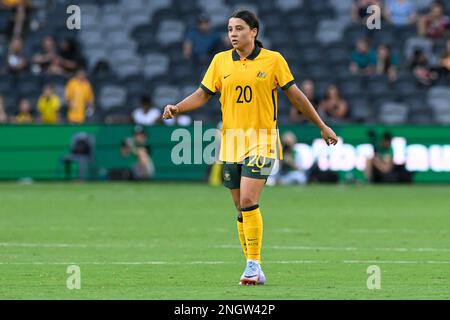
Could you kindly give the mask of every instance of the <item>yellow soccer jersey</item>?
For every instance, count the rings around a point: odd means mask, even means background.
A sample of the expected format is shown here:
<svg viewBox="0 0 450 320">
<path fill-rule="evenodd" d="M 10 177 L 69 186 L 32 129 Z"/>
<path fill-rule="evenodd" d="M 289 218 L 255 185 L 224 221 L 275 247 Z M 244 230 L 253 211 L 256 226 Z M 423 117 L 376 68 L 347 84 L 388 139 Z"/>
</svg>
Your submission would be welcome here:
<svg viewBox="0 0 450 320">
<path fill-rule="evenodd" d="M 218 53 L 214 57 L 201 83 L 201 88 L 210 95 L 221 93 L 220 100 L 223 120 L 221 146 L 219 160 L 227 162 L 240 162 L 249 156 L 262 156 L 273 158 L 282 159 L 282 153 L 277 124 L 278 101 L 278 86 L 285 90 L 294 84 L 294 79 L 287 63 L 280 53 L 262 48 L 256 46 L 252 53 L 242 60 L 234 49 Z"/>
</svg>

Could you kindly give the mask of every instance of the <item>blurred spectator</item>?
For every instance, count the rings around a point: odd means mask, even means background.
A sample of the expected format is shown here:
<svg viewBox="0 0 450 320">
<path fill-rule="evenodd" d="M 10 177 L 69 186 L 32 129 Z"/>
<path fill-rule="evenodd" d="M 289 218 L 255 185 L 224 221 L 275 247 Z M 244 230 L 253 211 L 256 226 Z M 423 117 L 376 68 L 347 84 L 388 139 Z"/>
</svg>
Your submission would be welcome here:
<svg viewBox="0 0 450 320">
<path fill-rule="evenodd" d="M 29 7 L 31 3 L 31 0 L 0 0 L 0 9 L 12 10 L 15 11 L 15 16 L 12 29 L 12 33 L 13 37 L 21 37 L 23 30 L 27 14 L 27 7 Z"/>
<path fill-rule="evenodd" d="M 385 74 L 389 77 L 390 81 L 395 81 L 397 78 L 397 74 L 398 60 L 396 55 L 392 53 L 390 46 L 382 44 L 378 47 L 377 51 L 376 74 Z"/>
<path fill-rule="evenodd" d="M 368 7 L 372 5 L 378 5 L 381 9 L 382 7 L 382 2 L 379 0 L 354 0 L 352 5 L 351 12 L 352 21 L 355 23 L 362 24 L 366 24 L 366 21 L 369 14 L 367 11 Z"/>
<path fill-rule="evenodd" d="M 42 123 L 47 124 L 55 124 L 59 122 L 59 116 L 60 102 L 59 98 L 55 93 L 54 88 L 50 85 L 46 85 L 43 89 L 43 93 L 39 98 L 37 104 L 37 108 L 40 114 Z"/>
<path fill-rule="evenodd" d="M 100 59 L 95 65 L 92 71 L 92 75 L 98 78 L 106 77 L 110 75 L 111 73 L 111 68 L 109 62 L 105 59 Z"/>
<path fill-rule="evenodd" d="M 440 73 L 444 76 L 449 76 L 450 74 L 450 40 L 447 40 L 446 45 L 446 47 L 439 61 Z"/>
<path fill-rule="evenodd" d="M 79 65 L 79 59 L 78 54 L 73 41 L 69 39 L 62 39 L 59 44 L 59 53 L 60 59 L 59 61 L 60 65 L 65 72 L 72 73 L 78 69 Z"/>
<path fill-rule="evenodd" d="M 67 120 L 71 123 L 76 123 L 80 124 L 85 122 L 85 118 L 93 115 L 94 111 L 94 96 L 92 88 L 84 70 L 80 69 L 73 78 L 69 80 L 66 86 L 65 91 L 65 97 L 68 108 Z"/>
<path fill-rule="evenodd" d="M 209 17 L 205 14 L 201 14 L 197 19 L 197 24 L 196 29 L 192 30 L 187 33 L 186 38 L 183 45 L 183 55 L 186 60 L 192 60 L 196 63 L 205 63 L 210 61 L 211 57 L 217 50 L 220 45 L 221 39 L 221 35 L 213 30 L 211 26 Z"/>
<path fill-rule="evenodd" d="M 388 0 L 385 5 L 384 15 L 387 21 L 391 23 L 396 26 L 410 25 L 416 22 L 416 18 L 417 18 L 415 5 L 409 0 Z"/>
<path fill-rule="evenodd" d="M 441 39 L 448 35 L 449 31 L 450 24 L 450 20 L 448 16 L 444 15 L 444 8 L 442 4 L 438 2 L 435 2 L 431 5 L 429 13 L 419 18 L 418 23 L 418 32 L 420 36 L 427 37 L 431 39 Z"/>
<path fill-rule="evenodd" d="M 292 184 L 306 184 L 308 179 L 305 171 L 301 169 L 297 162 L 298 155 L 295 146 L 297 142 L 297 138 L 293 132 L 287 132 L 283 134 L 281 139 L 283 150 L 283 160 L 280 161 L 280 167 L 278 175 L 276 179 L 278 183 L 283 185 Z"/>
<path fill-rule="evenodd" d="M 40 72 L 42 71 L 49 74 L 61 75 L 65 72 L 62 66 L 62 61 L 63 61 L 57 52 L 54 39 L 50 36 L 46 36 L 42 41 L 42 49 L 40 53 L 34 55 L 32 59 L 33 63 L 39 67 L 38 70 Z"/>
<path fill-rule="evenodd" d="M 390 133 L 386 132 L 378 145 L 374 144 L 374 155 L 371 159 L 367 159 L 366 163 L 365 174 L 367 181 L 375 183 L 386 182 L 396 182 L 396 176 L 393 171 L 394 167 L 393 158 L 393 150 L 391 144 L 392 137 Z"/>
<path fill-rule="evenodd" d="M 19 108 L 18 106 L 19 111 L 13 120 L 14 123 L 22 124 L 35 122 L 31 111 L 33 109 L 29 100 L 25 98 L 22 98 L 19 103 Z"/>
<path fill-rule="evenodd" d="M 314 83 L 312 80 L 308 79 L 301 84 L 301 89 L 302 91 L 312 104 L 317 109 L 319 102 L 315 94 L 315 88 Z M 309 121 L 306 118 L 298 109 L 293 106 L 291 106 L 290 115 L 290 121 L 293 123 L 305 123 Z"/>
<path fill-rule="evenodd" d="M 409 64 L 410 69 L 417 81 L 424 85 L 429 86 L 433 83 L 432 82 L 438 78 L 438 74 L 433 70 L 429 64 L 428 59 L 424 53 L 421 49 L 416 49 L 411 60 Z"/>
<path fill-rule="evenodd" d="M 124 140 L 121 145 L 121 152 L 122 156 L 126 157 L 131 156 L 137 158 L 132 170 L 134 175 L 132 175 L 135 180 L 142 180 L 149 179 L 153 177 L 155 172 L 154 164 L 150 155 L 150 149 L 147 143 L 147 134 L 145 130 L 141 125 L 137 125 L 134 130 L 134 135 Z"/>
<path fill-rule="evenodd" d="M 351 56 L 350 70 L 352 74 L 370 75 L 374 72 L 374 67 L 377 63 L 376 54 L 369 46 L 368 40 L 364 39 L 359 39 L 356 43 L 356 47 Z"/>
<path fill-rule="evenodd" d="M 27 68 L 28 63 L 23 50 L 23 44 L 21 38 L 13 38 L 11 42 L 9 47 L 7 60 L 8 70 L 12 73 L 19 73 L 25 71 Z"/>
<path fill-rule="evenodd" d="M 4 123 L 3 124 L 8 122 L 8 117 L 6 113 L 6 108 L 4 98 L 1 94 L 0 96 L 0 123 Z"/>
<path fill-rule="evenodd" d="M 61 162 L 63 162 L 65 170 L 65 179 L 70 179 L 72 175 L 72 163 L 77 163 L 79 172 L 78 177 L 79 180 L 84 180 L 88 179 L 90 172 L 92 175 L 92 170 L 95 164 L 95 137 L 84 132 L 77 132 L 71 137 L 70 148 L 70 153 L 66 154 L 61 158 Z"/>
<path fill-rule="evenodd" d="M 345 99 L 342 98 L 336 85 L 332 84 L 327 89 L 326 95 L 325 99 L 320 102 L 318 110 L 321 115 L 326 119 L 331 120 L 341 120 L 346 118 L 348 111 L 348 105 Z"/>
<path fill-rule="evenodd" d="M 152 105 L 151 100 L 148 96 L 142 96 L 140 100 L 140 107 L 134 110 L 132 114 L 132 117 L 135 124 L 144 125 L 153 125 L 157 123 L 161 122 L 161 111 Z"/>
</svg>

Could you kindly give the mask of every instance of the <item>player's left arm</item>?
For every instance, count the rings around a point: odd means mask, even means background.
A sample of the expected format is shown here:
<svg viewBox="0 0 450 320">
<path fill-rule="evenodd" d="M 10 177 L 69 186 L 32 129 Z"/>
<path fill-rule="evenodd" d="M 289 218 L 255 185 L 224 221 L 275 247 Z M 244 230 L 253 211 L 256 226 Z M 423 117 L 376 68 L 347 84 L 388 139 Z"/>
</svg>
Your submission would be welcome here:
<svg viewBox="0 0 450 320">
<path fill-rule="evenodd" d="M 324 123 L 309 100 L 297 86 L 294 84 L 285 90 L 284 90 L 292 105 L 305 115 L 308 119 L 312 122 L 321 130 L 321 134 L 327 145 L 336 145 L 338 140 L 336 135 L 334 131 Z"/>
</svg>

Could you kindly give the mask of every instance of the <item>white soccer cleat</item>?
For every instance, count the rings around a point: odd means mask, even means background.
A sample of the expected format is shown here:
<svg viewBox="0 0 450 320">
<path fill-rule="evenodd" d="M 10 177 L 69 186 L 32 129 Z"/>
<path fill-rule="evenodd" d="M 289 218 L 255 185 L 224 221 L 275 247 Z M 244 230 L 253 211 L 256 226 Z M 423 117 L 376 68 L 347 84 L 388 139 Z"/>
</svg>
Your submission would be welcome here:
<svg viewBox="0 0 450 320">
<path fill-rule="evenodd" d="M 240 279 L 239 285 L 262 285 L 266 282 L 266 278 L 263 272 L 259 263 L 254 261 L 248 261 L 245 269 Z"/>
</svg>

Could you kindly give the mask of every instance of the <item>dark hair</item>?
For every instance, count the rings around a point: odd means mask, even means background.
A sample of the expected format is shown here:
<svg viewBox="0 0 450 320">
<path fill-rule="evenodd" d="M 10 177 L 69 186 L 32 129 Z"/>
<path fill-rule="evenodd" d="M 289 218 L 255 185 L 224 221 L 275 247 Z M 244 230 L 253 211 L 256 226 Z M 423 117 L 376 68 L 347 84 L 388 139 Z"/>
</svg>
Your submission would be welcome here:
<svg viewBox="0 0 450 320">
<path fill-rule="evenodd" d="M 149 96 L 147 95 L 143 95 L 142 97 L 141 95 L 140 101 L 141 105 L 150 106 L 151 102 L 151 100 Z"/>
<path fill-rule="evenodd" d="M 384 132 L 383 136 L 383 140 L 385 141 L 389 141 L 389 142 L 391 141 L 393 137 L 391 133 L 387 131 L 385 132 Z"/>
<path fill-rule="evenodd" d="M 263 45 L 261 41 L 257 40 L 258 32 L 259 34 L 260 26 L 259 21 L 255 13 L 252 12 L 247 10 L 239 10 L 232 14 L 233 15 L 229 18 L 239 18 L 245 21 L 249 26 L 252 29 L 256 28 L 257 30 L 257 34 L 255 38 L 255 45 L 261 48 L 263 47 Z"/>
</svg>

